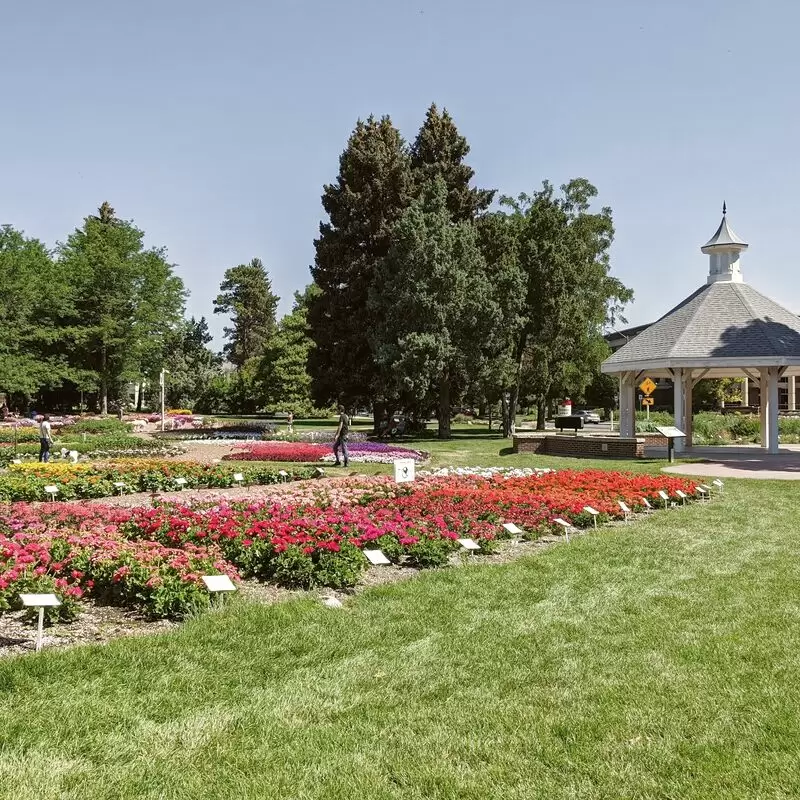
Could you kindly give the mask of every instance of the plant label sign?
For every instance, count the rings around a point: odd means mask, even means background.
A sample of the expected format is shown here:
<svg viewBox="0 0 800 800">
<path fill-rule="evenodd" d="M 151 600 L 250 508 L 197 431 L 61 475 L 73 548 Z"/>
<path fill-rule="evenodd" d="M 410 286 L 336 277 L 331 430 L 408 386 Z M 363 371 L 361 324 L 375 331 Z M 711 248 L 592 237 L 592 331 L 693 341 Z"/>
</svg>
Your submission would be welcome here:
<svg viewBox="0 0 800 800">
<path fill-rule="evenodd" d="M 630 508 L 626 503 L 622 501 L 618 501 L 618 504 L 620 508 L 625 515 L 631 514 L 632 512 Z"/>
<path fill-rule="evenodd" d="M 662 427 L 656 426 L 656 431 L 666 438 L 679 438 L 687 436 L 685 433 L 676 427 L 670 426 L 664 426 Z"/>
<path fill-rule="evenodd" d="M 395 482 L 412 482 L 415 478 L 415 461 L 412 459 L 398 459 L 394 461 L 394 472 Z"/>
<path fill-rule="evenodd" d="M 62 604 L 55 594 L 45 594 L 21 593 L 19 596 L 23 606 L 30 607 L 56 607 Z"/>
<path fill-rule="evenodd" d="M 182 487 L 186 485 L 188 479 L 181 477 L 175 479 L 175 482 L 177 485 Z"/>
<path fill-rule="evenodd" d="M 658 493 L 660 498 L 664 500 L 665 502 L 669 500 L 669 496 L 667 492 L 661 489 Z"/>
<path fill-rule="evenodd" d="M 470 538 L 461 538 L 457 540 L 460 545 L 466 550 L 472 551 L 476 551 L 481 549 L 479 544 Z"/>
<path fill-rule="evenodd" d="M 44 491 L 48 494 L 53 495 L 57 494 L 59 490 L 57 485 L 47 485 L 44 487 Z"/>
<path fill-rule="evenodd" d="M 236 591 L 236 587 L 231 580 L 229 576 L 225 575 L 207 575 L 201 577 L 209 592 L 217 592 Z"/>
<path fill-rule="evenodd" d="M 244 478 L 243 473 L 238 472 L 240 473 L 234 473 L 233 476 L 233 480 L 239 482 L 243 482 Z"/>
<path fill-rule="evenodd" d="M 590 506 L 585 506 L 583 510 L 593 516 L 597 516 L 600 512 L 592 507 Z"/>
<path fill-rule="evenodd" d="M 363 552 L 368 561 L 373 565 L 387 565 L 391 564 L 390 560 L 383 554 L 381 550 L 367 550 L 366 548 Z"/>
<path fill-rule="evenodd" d="M 525 532 L 514 523 L 504 523 L 502 526 L 505 530 L 513 535 L 520 535 Z"/>
</svg>

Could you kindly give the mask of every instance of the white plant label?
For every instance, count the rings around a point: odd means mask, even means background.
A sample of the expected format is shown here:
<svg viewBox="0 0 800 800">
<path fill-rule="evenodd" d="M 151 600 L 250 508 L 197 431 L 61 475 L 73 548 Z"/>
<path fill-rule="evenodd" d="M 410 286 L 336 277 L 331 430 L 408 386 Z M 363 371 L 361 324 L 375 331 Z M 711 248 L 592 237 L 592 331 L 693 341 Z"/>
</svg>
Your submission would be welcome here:
<svg viewBox="0 0 800 800">
<path fill-rule="evenodd" d="M 481 549 L 479 544 L 470 538 L 461 538 L 457 540 L 460 545 L 466 550 L 475 551 Z"/>
<path fill-rule="evenodd" d="M 201 576 L 209 592 L 215 592 L 236 591 L 236 587 L 231 580 L 229 576 L 225 575 L 209 575 L 207 576 Z"/>
<path fill-rule="evenodd" d="M 57 494 L 59 490 L 57 485 L 47 485 L 44 487 L 44 491 L 48 494 Z"/>
<path fill-rule="evenodd" d="M 381 550 L 366 550 L 362 551 L 369 562 L 374 565 L 388 565 L 392 562 L 383 554 Z"/>
<path fill-rule="evenodd" d="M 415 480 L 415 463 L 413 459 L 399 459 L 394 461 L 394 472 L 395 482 L 411 482 Z"/>
<path fill-rule="evenodd" d="M 23 606 L 30 607 L 56 607 L 62 605 L 56 594 L 44 594 L 22 593 L 19 595 Z"/>
<path fill-rule="evenodd" d="M 506 531 L 514 535 L 520 535 L 525 532 L 514 523 L 504 523 L 502 526 Z"/>
<path fill-rule="evenodd" d="M 584 510 L 585 511 L 593 516 L 597 516 L 600 512 L 592 507 L 590 506 L 586 506 L 585 505 Z"/>
</svg>

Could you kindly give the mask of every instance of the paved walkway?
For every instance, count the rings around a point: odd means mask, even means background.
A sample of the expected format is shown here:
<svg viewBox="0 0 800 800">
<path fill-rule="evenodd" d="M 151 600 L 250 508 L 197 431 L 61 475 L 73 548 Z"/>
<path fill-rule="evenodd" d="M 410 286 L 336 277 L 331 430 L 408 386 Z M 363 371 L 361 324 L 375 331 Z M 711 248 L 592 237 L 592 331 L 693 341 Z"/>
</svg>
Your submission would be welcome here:
<svg viewBox="0 0 800 800">
<path fill-rule="evenodd" d="M 745 447 L 695 447 L 689 452 L 683 453 L 687 457 L 702 458 L 703 461 L 693 463 L 685 462 L 663 468 L 664 472 L 700 477 L 739 478 L 781 480 L 800 480 L 800 445 L 786 445 L 780 448 L 780 454 L 772 455 L 764 452 L 759 446 Z M 666 448 L 649 448 L 646 455 L 666 455 Z M 654 451 L 664 450 L 663 454 Z"/>
</svg>

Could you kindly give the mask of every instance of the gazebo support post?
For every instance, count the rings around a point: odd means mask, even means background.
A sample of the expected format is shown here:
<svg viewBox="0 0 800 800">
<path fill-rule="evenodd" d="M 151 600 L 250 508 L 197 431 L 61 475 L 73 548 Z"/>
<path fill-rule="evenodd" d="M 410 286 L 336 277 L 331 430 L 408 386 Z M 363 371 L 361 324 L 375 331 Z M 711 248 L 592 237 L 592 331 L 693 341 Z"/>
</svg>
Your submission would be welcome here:
<svg viewBox="0 0 800 800">
<path fill-rule="evenodd" d="M 684 440 L 684 449 L 691 449 L 692 445 L 693 425 L 692 405 L 693 399 L 693 389 L 695 384 L 694 371 L 690 369 L 685 373 L 684 380 L 685 384 L 684 397 L 684 423 L 683 430 L 686 435 Z"/>
<path fill-rule="evenodd" d="M 780 372 L 778 368 L 773 367 L 768 369 L 768 404 L 767 408 L 768 422 L 768 452 L 771 454 L 779 454 L 779 439 L 778 416 L 779 407 L 778 396 L 778 384 L 780 376 Z"/>
<path fill-rule="evenodd" d="M 684 431 L 684 374 L 682 369 L 676 368 L 673 372 L 674 402 L 674 408 L 675 426 Z M 675 438 L 675 452 L 683 452 L 685 439 Z"/>
<path fill-rule="evenodd" d="M 796 410 L 796 379 L 794 375 L 792 375 L 787 378 L 788 390 L 788 410 L 792 412 Z"/>
<path fill-rule="evenodd" d="M 743 380 L 742 389 L 742 399 L 741 404 L 746 407 L 749 406 L 749 379 L 746 375 Z"/>
<path fill-rule="evenodd" d="M 769 445 L 768 438 L 768 429 L 769 425 L 768 414 L 768 368 L 761 368 L 759 371 L 759 394 L 760 428 L 761 432 L 760 439 L 761 448 L 767 449 Z"/>
<path fill-rule="evenodd" d="M 629 372 L 623 372 L 620 378 L 620 437 L 634 437 L 636 432 L 635 413 L 635 373 Z"/>
</svg>

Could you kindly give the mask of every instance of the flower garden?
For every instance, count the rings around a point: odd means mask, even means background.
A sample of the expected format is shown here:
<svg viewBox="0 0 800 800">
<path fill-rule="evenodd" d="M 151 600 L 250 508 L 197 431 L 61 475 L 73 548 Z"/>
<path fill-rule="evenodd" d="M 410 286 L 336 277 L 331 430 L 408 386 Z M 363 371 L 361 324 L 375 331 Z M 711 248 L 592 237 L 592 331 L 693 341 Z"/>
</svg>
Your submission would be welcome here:
<svg viewBox="0 0 800 800">
<path fill-rule="evenodd" d="M 236 446 L 235 452 L 225 457 L 230 460 L 253 461 L 293 462 L 311 463 L 316 462 L 333 462 L 335 458 L 330 444 L 304 441 L 280 441 L 275 440 L 248 443 Z M 372 441 L 348 441 L 349 460 L 355 463 L 376 463 L 389 464 L 398 459 L 409 458 L 419 463 L 426 461 L 430 455 L 426 452 L 388 443 Z"/>
<path fill-rule="evenodd" d="M 691 496 L 697 487 L 689 479 L 588 470 L 553 472 L 518 477 L 469 475 L 425 478 L 412 484 L 394 484 L 387 476 L 294 484 L 267 502 L 240 502 L 189 506 L 169 504 L 131 509 L 69 503 L 33 504 L 18 502 L 0 507 L 0 611 L 14 608 L 20 591 L 56 591 L 65 602 L 54 613 L 65 619 L 75 613 L 78 598 L 134 609 L 152 618 L 180 618 L 210 601 L 200 577 L 205 574 L 228 574 L 233 580 L 254 579 L 303 588 L 321 586 L 344 588 L 355 586 L 368 564 L 363 549 L 380 549 L 394 563 L 417 568 L 442 567 L 459 548 L 458 538 L 472 537 L 486 554 L 493 551 L 499 539 L 511 537 L 501 525 L 511 521 L 523 529 L 526 540 L 561 531 L 554 519 L 563 518 L 579 529 L 593 525 L 587 506 L 597 509 L 600 523 L 623 518 L 619 500 L 634 510 L 645 510 L 644 498 L 658 502 L 659 490 L 677 498 L 679 489 Z M 117 478 L 146 489 L 168 487 L 179 469 L 193 485 L 230 485 L 227 467 L 155 462 L 126 462 L 124 469 L 113 464 L 71 473 L 62 486 L 76 497 L 92 496 L 93 486 Z M 20 481 L 14 500 L 29 482 L 34 496 L 42 480 L 58 481 L 54 467 L 15 470 L 2 481 Z M 276 472 L 256 472 L 250 477 L 276 481 Z"/>
<path fill-rule="evenodd" d="M 10 502 L 27 501 L 40 501 L 48 499 L 47 486 L 56 486 L 58 500 L 71 500 L 101 498 L 123 493 L 170 491 L 185 489 L 227 488 L 240 484 L 269 484 L 282 482 L 287 479 L 310 478 L 313 472 L 312 468 L 296 468 L 282 476 L 275 468 L 257 465 L 240 467 L 219 464 L 207 465 L 191 461 L 131 458 L 121 461 L 89 462 L 75 465 L 64 463 L 52 464 L 28 463 L 11 465 L 7 472 L 0 474 L 0 501 Z M 236 474 L 241 475 L 242 481 L 236 479 Z"/>
</svg>

